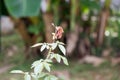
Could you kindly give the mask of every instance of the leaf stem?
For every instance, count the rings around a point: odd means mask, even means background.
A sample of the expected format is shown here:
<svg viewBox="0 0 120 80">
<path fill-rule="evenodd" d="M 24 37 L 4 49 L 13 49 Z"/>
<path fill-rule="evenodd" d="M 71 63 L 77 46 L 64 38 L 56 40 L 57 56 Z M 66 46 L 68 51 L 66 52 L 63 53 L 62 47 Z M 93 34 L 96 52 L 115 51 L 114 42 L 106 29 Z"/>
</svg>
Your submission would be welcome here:
<svg viewBox="0 0 120 80">
<path fill-rule="evenodd" d="M 52 48 L 50 46 L 46 59 L 49 59 Z"/>
</svg>

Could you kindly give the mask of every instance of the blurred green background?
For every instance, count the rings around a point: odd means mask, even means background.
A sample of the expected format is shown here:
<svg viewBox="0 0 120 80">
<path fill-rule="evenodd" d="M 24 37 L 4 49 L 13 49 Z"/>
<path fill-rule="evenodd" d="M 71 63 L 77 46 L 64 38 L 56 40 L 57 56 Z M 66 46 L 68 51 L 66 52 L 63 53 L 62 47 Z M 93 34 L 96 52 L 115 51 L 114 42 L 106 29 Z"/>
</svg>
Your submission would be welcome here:
<svg viewBox="0 0 120 80">
<path fill-rule="evenodd" d="M 0 7 L 1 13 L 0 17 L 1 31 L 1 45 L 0 50 L 1 48 L 0 57 L 0 80 L 23 80 L 23 75 L 11 74 L 9 72 L 14 69 L 20 69 L 24 71 L 31 71 L 30 67 L 32 62 L 41 58 L 45 58 L 45 54 L 40 52 L 38 48 L 29 48 L 34 44 L 40 42 L 52 42 L 52 34 L 51 34 L 54 30 L 54 29 L 51 24 L 52 23 L 56 24 L 55 25 L 63 27 L 64 31 L 64 33 L 63 38 L 59 40 L 63 42 L 64 42 L 66 47 L 67 53 L 67 58 L 69 62 L 69 66 L 64 66 L 61 62 L 61 64 L 54 63 L 53 72 L 56 76 L 60 77 L 63 80 L 120 80 L 120 25 L 120 0 L 0 0 Z"/>
</svg>

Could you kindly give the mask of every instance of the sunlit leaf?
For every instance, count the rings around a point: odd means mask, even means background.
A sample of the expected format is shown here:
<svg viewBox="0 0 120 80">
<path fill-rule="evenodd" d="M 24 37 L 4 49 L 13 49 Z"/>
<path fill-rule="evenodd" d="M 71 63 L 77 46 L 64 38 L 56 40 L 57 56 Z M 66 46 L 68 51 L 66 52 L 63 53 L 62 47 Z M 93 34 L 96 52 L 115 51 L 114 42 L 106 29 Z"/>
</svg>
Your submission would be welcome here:
<svg viewBox="0 0 120 80">
<path fill-rule="evenodd" d="M 57 43 L 52 43 L 52 50 L 53 50 L 57 47 Z"/>
<path fill-rule="evenodd" d="M 42 72 L 43 68 L 43 63 L 40 63 L 40 64 L 34 67 L 34 73 L 37 74 Z"/>
<path fill-rule="evenodd" d="M 61 56 L 57 54 L 56 53 L 55 58 L 57 61 L 58 62 L 60 63 L 61 59 Z"/>
<path fill-rule="evenodd" d="M 40 50 L 41 52 L 46 48 L 46 44 L 42 45 Z"/>
<path fill-rule="evenodd" d="M 49 45 L 46 45 L 46 48 L 49 49 L 50 48 Z"/>
<path fill-rule="evenodd" d="M 50 80 L 50 78 L 48 76 L 43 79 L 45 80 Z"/>
<path fill-rule="evenodd" d="M 9 73 L 18 73 L 23 74 L 24 72 L 20 70 L 13 70 Z"/>
<path fill-rule="evenodd" d="M 50 54 L 50 59 L 52 59 L 56 56 L 53 54 L 54 53 Z"/>
<path fill-rule="evenodd" d="M 27 72 L 24 77 L 24 80 L 31 80 L 31 77 Z"/>
<path fill-rule="evenodd" d="M 57 41 L 58 44 L 65 45 L 63 42 L 61 42 Z"/>
<path fill-rule="evenodd" d="M 64 56 L 63 58 L 62 56 L 63 62 L 65 65 L 69 65 L 67 60 Z"/>
<path fill-rule="evenodd" d="M 38 78 L 41 78 L 47 75 L 47 73 L 41 72 L 38 76 Z"/>
<path fill-rule="evenodd" d="M 39 80 L 36 78 L 38 78 L 36 74 L 32 73 L 31 74 L 31 75 L 34 80 Z"/>
<path fill-rule="evenodd" d="M 50 76 L 47 76 L 43 79 L 46 80 L 58 80 L 58 78 L 52 75 L 48 75 Z"/>
<path fill-rule="evenodd" d="M 37 47 L 42 45 L 44 43 L 38 43 L 36 44 L 35 44 L 32 46 L 30 47 Z"/>
<path fill-rule="evenodd" d="M 32 68 L 40 64 L 43 60 L 44 59 L 39 59 L 41 60 L 34 61 L 31 67 Z"/>
<path fill-rule="evenodd" d="M 58 45 L 59 49 L 61 50 L 64 55 L 66 55 L 66 51 L 64 46 L 62 45 Z"/>
<path fill-rule="evenodd" d="M 45 62 L 44 61 L 44 66 L 47 71 L 50 72 L 50 64 Z"/>
<path fill-rule="evenodd" d="M 50 59 L 46 59 L 45 62 L 52 62 L 52 60 Z"/>
</svg>

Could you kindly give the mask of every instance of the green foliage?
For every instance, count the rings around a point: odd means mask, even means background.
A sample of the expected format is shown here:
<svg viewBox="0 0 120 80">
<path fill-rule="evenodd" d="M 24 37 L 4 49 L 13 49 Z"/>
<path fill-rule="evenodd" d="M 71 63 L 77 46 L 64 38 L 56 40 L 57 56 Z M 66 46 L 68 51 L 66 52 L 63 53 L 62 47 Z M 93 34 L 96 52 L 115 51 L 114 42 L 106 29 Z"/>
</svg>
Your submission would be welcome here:
<svg viewBox="0 0 120 80">
<path fill-rule="evenodd" d="M 36 1 L 32 0 L 4 0 L 5 2 L 5 4 L 10 14 L 11 15 L 18 18 L 19 17 L 25 17 L 38 16 L 40 8 L 40 4 L 41 0 L 34 0 Z"/>
<path fill-rule="evenodd" d="M 66 55 L 66 51 L 64 46 L 62 45 L 58 45 L 59 49 L 61 50 L 64 55 Z"/>
<path fill-rule="evenodd" d="M 83 9 L 87 8 L 91 10 L 95 10 L 93 9 L 97 10 L 100 10 L 100 6 L 99 1 L 93 0 L 80 0 L 80 4 Z"/>
<path fill-rule="evenodd" d="M 46 44 L 43 44 L 41 47 L 40 51 L 42 52 L 47 46 Z"/>
<path fill-rule="evenodd" d="M 14 70 L 9 73 L 18 73 L 23 74 L 24 72 L 20 70 Z"/>
<path fill-rule="evenodd" d="M 28 31 L 34 34 L 39 34 L 40 32 L 40 28 L 35 25 L 30 25 L 28 29 Z"/>
<path fill-rule="evenodd" d="M 62 59 L 64 64 L 67 65 L 68 65 L 68 62 L 66 58 L 58 54 L 51 53 L 53 54 L 50 55 L 50 59 L 51 59 L 55 58 L 59 64 L 61 60 Z"/>
<path fill-rule="evenodd" d="M 31 80 L 31 76 L 27 73 L 29 72 L 26 72 L 24 78 L 24 80 Z"/>
<path fill-rule="evenodd" d="M 57 43 L 53 43 L 50 45 L 53 47 L 51 47 L 53 51 L 57 46 Z"/>
<path fill-rule="evenodd" d="M 40 22 L 38 19 L 39 23 L 30 25 L 27 30 L 29 30 L 27 31 L 36 35 L 41 34 L 39 33 L 44 33 L 44 27 L 42 26 L 44 26 L 43 22 L 41 18 L 41 15 L 40 18 Z"/>
<path fill-rule="evenodd" d="M 46 79 L 43 80 L 58 80 L 58 78 L 52 75 L 50 75 L 44 78 Z"/>
<path fill-rule="evenodd" d="M 34 80 L 38 80 L 39 79 L 44 78 L 44 80 L 55 80 L 59 79 L 55 77 L 56 76 L 51 75 L 48 73 L 46 73 L 51 71 L 51 64 L 54 57 L 57 61 L 58 63 L 62 62 L 60 61 L 63 60 L 63 63 L 66 65 L 68 65 L 68 62 L 66 58 L 60 55 L 55 53 L 54 50 L 55 49 L 57 48 L 57 45 L 63 54 L 65 55 L 66 53 L 66 51 L 64 45 L 63 47 L 64 43 L 57 41 L 57 39 L 58 37 L 56 35 L 61 35 L 62 37 L 62 33 L 63 32 L 61 32 L 57 33 L 53 33 L 56 34 L 52 36 L 55 37 L 57 38 L 55 38 L 53 38 L 53 43 L 39 43 L 35 44 L 32 46 L 31 46 L 32 48 L 35 47 L 41 46 L 40 49 L 41 52 L 45 50 L 46 48 L 48 51 L 48 53 L 46 58 L 45 59 L 41 59 L 33 62 L 31 66 L 31 67 L 33 70 L 33 72 L 32 73 L 24 72 L 20 70 L 14 70 L 10 72 L 13 73 L 18 73 L 26 75 L 24 76 L 24 80 L 31 80 L 31 78 L 32 76 Z M 59 29 L 61 29 L 61 31 L 62 31 L 62 28 L 61 27 L 57 27 L 57 28 L 54 26 L 56 30 L 54 31 L 57 32 L 58 32 Z M 48 72 L 44 73 L 44 70 Z"/>
</svg>

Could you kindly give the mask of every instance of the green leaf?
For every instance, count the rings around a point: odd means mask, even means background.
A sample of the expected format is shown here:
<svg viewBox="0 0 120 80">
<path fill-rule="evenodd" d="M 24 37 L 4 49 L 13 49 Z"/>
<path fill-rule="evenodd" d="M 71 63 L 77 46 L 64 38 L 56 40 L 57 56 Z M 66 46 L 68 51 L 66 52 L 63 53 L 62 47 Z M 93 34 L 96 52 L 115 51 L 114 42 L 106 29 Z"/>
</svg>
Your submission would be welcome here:
<svg viewBox="0 0 120 80">
<path fill-rule="evenodd" d="M 33 73 L 31 73 L 32 78 L 35 80 L 40 80 L 38 79 L 44 77 L 48 74 L 47 73 L 41 72 L 41 73 L 37 75 Z"/>
<path fill-rule="evenodd" d="M 53 59 L 55 56 L 55 54 L 53 53 L 51 54 L 50 55 L 50 59 Z"/>
<path fill-rule="evenodd" d="M 64 57 L 62 57 L 63 61 L 65 65 L 69 65 L 67 59 Z"/>
<path fill-rule="evenodd" d="M 4 0 L 6 7 L 9 12 L 13 17 L 18 17 L 16 18 L 23 17 L 27 17 L 38 16 L 39 14 L 40 8 L 40 4 L 42 0 L 34 0 L 36 1 L 32 0 Z"/>
<path fill-rule="evenodd" d="M 100 6 L 99 1 L 93 0 L 80 0 L 80 4 L 82 9 L 89 8 L 91 10 L 95 10 L 93 9 L 100 10 Z"/>
<path fill-rule="evenodd" d="M 60 63 L 61 59 L 61 56 L 57 54 L 56 53 L 55 58 L 57 61 L 58 62 Z"/>
<path fill-rule="evenodd" d="M 40 63 L 40 64 L 34 67 L 34 73 L 37 74 L 42 72 L 43 68 L 43 63 Z"/>
<path fill-rule="evenodd" d="M 45 62 L 44 61 L 44 66 L 47 71 L 50 72 L 50 64 Z"/>
<path fill-rule="evenodd" d="M 28 32 L 32 33 L 36 35 L 38 35 L 41 31 L 39 29 L 40 27 L 38 23 L 37 25 L 31 24 L 33 25 L 29 25 L 28 29 L 27 27 Z"/>
<path fill-rule="evenodd" d="M 38 80 L 38 78 L 36 74 L 32 73 L 31 74 L 31 75 L 34 80 Z"/>
<path fill-rule="evenodd" d="M 44 77 L 48 74 L 43 72 L 39 74 L 38 77 L 39 78 L 40 78 Z"/>
<path fill-rule="evenodd" d="M 42 52 L 46 47 L 46 44 L 43 44 L 41 47 L 40 51 Z"/>
<path fill-rule="evenodd" d="M 66 45 L 62 42 L 57 41 L 57 43 L 61 45 Z"/>
<path fill-rule="evenodd" d="M 61 50 L 64 55 L 66 55 L 66 51 L 64 46 L 62 45 L 58 45 L 59 49 Z"/>
<path fill-rule="evenodd" d="M 53 50 L 57 47 L 57 43 L 52 43 L 52 50 Z"/>
<path fill-rule="evenodd" d="M 49 49 L 50 48 L 49 45 L 46 45 L 46 48 Z"/>
<path fill-rule="evenodd" d="M 50 75 L 46 77 L 45 76 L 44 80 L 58 80 L 58 78 L 52 75 Z"/>
<path fill-rule="evenodd" d="M 27 73 L 25 73 L 24 80 L 31 80 L 31 76 Z"/>
<path fill-rule="evenodd" d="M 52 60 L 50 59 L 46 59 L 45 62 L 52 62 Z"/>
<path fill-rule="evenodd" d="M 41 60 L 34 61 L 31 67 L 32 68 L 40 64 L 43 60 L 44 59 L 39 59 Z"/>
<path fill-rule="evenodd" d="M 48 76 L 43 79 L 45 80 L 50 80 L 50 78 Z"/>
<path fill-rule="evenodd" d="M 38 43 L 36 44 L 35 44 L 32 46 L 30 47 L 37 47 L 42 45 L 44 43 Z"/>
<path fill-rule="evenodd" d="M 24 72 L 20 70 L 13 70 L 9 73 L 18 73 L 23 74 Z"/>
</svg>

